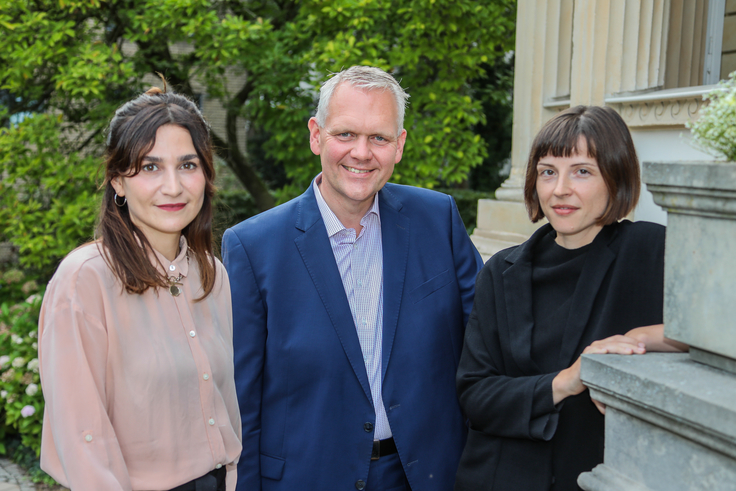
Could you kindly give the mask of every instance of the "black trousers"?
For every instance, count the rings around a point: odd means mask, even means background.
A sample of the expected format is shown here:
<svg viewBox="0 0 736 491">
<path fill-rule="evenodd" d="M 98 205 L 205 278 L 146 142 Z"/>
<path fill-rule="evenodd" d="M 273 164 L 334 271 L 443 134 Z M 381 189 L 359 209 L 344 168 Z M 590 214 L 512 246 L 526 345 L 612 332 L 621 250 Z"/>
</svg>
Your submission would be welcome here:
<svg viewBox="0 0 736 491">
<path fill-rule="evenodd" d="M 201 477 L 176 487 L 170 491 L 226 491 L 226 469 L 223 465 L 220 469 L 216 469 Z"/>
</svg>

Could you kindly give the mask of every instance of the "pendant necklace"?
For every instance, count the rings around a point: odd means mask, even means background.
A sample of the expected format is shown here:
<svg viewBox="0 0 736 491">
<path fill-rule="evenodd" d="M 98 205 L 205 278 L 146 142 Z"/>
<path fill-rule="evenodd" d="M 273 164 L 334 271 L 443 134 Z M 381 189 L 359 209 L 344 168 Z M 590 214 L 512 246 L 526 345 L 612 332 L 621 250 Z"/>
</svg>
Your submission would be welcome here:
<svg viewBox="0 0 736 491">
<path fill-rule="evenodd" d="M 177 285 L 182 285 L 181 280 L 184 276 L 180 273 L 177 277 L 169 276 L 168 278 L 169 286 L 169 290 L 172 296 L 176 297 L 180 295 L 182 289 Z"/>
</svg>

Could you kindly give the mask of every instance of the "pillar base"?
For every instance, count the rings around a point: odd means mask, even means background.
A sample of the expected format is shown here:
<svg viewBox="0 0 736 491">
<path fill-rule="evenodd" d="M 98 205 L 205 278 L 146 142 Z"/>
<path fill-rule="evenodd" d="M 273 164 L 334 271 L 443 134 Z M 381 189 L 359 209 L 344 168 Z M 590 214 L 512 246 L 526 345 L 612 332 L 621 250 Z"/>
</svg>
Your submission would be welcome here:
<svg viewBox="0 0 736 491">
<path fill-rule="evenodd" d="M 606 404 L 605 440 L 606 444 L 604 465 L 580 476 L 578 482 L 585 491 L 643 490 L 652 491 L 678 491 L 703 490 L 736 491 L 736 375 L 695 362 L 687 354 L 651 353 L 644 355 L 583 355 L 580 377 L 590 390 L 591 397 Z"/>
</svg>

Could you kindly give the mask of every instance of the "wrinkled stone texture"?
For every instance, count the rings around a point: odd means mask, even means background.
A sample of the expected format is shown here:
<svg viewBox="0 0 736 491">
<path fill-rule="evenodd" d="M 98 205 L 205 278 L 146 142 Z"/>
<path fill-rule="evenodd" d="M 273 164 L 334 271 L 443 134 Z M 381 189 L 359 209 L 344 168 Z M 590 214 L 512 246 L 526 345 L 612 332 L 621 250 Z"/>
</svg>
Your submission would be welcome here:
<svg viewBox="0 0 736 491">
<path fill-rule="evenodd" d="M 736 359 L 736 325 L 733 321 L 733 309 L 736 298 L 736 256 L 733 252 L 736 241 L 736 163 L 696 162 L 656 163 L 646 162 L 644 166 L 644 180 L 656 203 L 664 208 L 668 213 L 665 265 L 665 330 L 667 336 L 709 352 L 731 359 Z M 721 363 L 716 366 L 727 369 L 729 363 Z"/>
<path fill-rule="evenodd" d="M 646 355 L 584 355 L 582 362 L 582 378 L 594 397 L 607 405 L 605 464 L 581 476 L 579 484 L 588 491 L 640 490 L 663 491 L 686 491 L 705 490 L 736 491 L 736 375 L 695 362 L 686 354 L 651 353 Z"/>
</svg>

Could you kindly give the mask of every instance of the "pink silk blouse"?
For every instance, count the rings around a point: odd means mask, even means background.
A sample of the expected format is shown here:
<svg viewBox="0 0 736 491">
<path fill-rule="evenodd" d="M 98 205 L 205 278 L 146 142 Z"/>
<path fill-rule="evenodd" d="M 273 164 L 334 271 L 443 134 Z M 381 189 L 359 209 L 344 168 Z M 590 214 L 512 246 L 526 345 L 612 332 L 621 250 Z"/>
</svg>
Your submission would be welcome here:
<svg viewBox="0 0 736 491">
<path fill-rule="evenodd" d="M 233 372 L 231 293 L 225 267 L 217 260 L 217 281 L 211 294 L 200 302 L 193 301 L 202 294 L 197 261 L 186 259 L 187 245 L 183 239 L 180 255 L 172 262 L 155 253 L 170 276 L 182 275 L 180 296 L 173 296 L 168 289 L 149 289 L 141 295 L 127 293 L 104 261 L 96 242 L 79 248 L 64 259 L 49 284 L 39 320 L 39 353 L 42 387 L 46 403 L 42 435 L 41 466 L 50 476 L 75 491 L 167 490 L 227 465 L 227 491 L 235 490 L 237 460 L 241 451 L 241 428 Z"/>
</svg>

